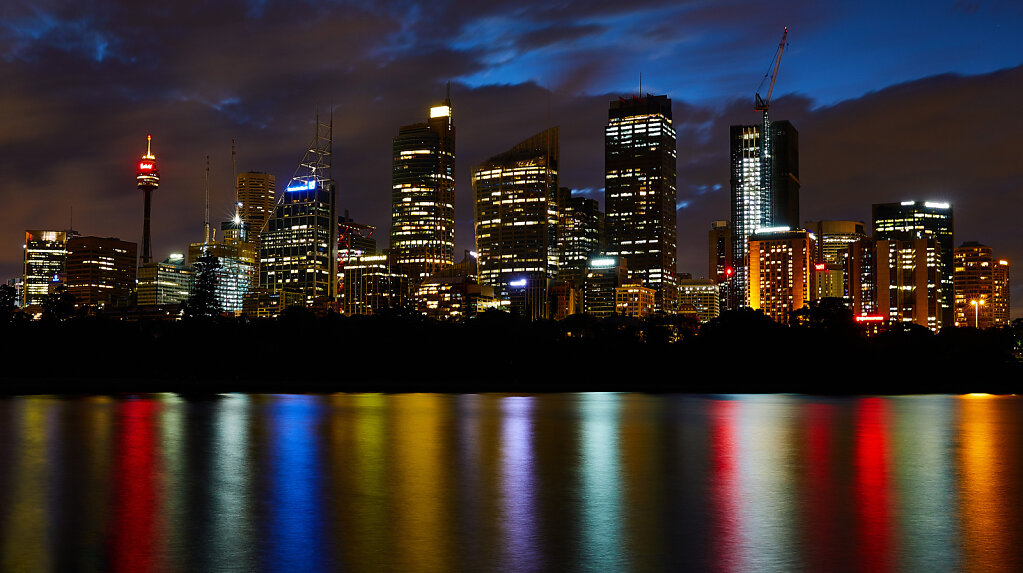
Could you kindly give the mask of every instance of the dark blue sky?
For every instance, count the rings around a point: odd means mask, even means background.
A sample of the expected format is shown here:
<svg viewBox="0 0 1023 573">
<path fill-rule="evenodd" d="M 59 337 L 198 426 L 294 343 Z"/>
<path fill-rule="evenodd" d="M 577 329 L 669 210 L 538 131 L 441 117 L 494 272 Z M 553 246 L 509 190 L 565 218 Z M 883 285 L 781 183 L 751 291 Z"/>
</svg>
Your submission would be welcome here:
<svg viewBox="0 0 1023 573">
<path fill-rule="evenodd" d="M 1023 260 L 1023 243 L 1016 216 L 1023 204 L 1023 169 L 1017 151 L 1023 123 L 1017 110 L 1023 87 L 1023 3 L 1016 2 L 810 2 L 646 1 L 230 2 L 7 2 L 0 8 L 0 227 L 0 279 L 19 275 L 24 228 L 65 228 L 72 205 L 78 231 L 140 241 L 142 196 L 134 189 L 133 165 L 151 131 L 164 179 L 154 198 L 154 255 L 161 258 L 202 237 L 202 157 L 212 155 L 216 214 L 231 215 L 230 139 L 238 140 L 238 169 L 272 171 L 284 187 L 311 136 L 314 112 L 334 106 L 336 171 L 342 208 L 377 228 L 384 247 L 389 223 L 390 141 L 399 126 L 420 121 L 451 80 L 457 130 L 457 248 L 472 248 L 471 166 L 546 127 L 548 99 L 562 134 L 562 183 L 600 199 L 603 182 L 603 134 L 608 100 L 637 92 L 641 72 L 644 91 L 671 96 L 679 138 L 679 270 L 699 276 L 706 273 L 706 232 L 711 220 L 728 218 L 728 124 L 757 122 L 751 99 L 773 57 L 783 26 L 790 26 L 789 43 L 776 86 L 772 117 L 792 120 L 801 134 L 802 219 L 869 219 L 871 202 L 927 199 L 952 201 L 956 215 L 956 241 L 979 240 L 1015 263 Z M 1014 288 L 1014 317 L 1023 315 L 1023 288 Z"/>
</svg>

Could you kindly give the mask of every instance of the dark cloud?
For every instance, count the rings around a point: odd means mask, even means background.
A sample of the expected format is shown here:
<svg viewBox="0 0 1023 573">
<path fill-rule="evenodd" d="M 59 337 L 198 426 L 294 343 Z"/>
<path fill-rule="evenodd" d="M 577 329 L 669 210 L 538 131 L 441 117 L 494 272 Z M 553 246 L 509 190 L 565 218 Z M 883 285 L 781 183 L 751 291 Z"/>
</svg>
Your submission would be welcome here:
<svg viewBox="0 0 1023 573">
<path fill-rule="evenodd" d="M 694 1 L 432 2 L 202 2 L 194 0 L 162 5 L 128 2 L 7 2 L 0 9 L 0 198 L 6 207 L 0 214 L 0 279 L 20 274 L 22 229 L 65 227 L 73 206 L 76 229 L 139 241 L 142 197 L 134 188 L 134 161 L 144 150 L 146 133 L 152 133 L 164 180 L 154 197 L 154 254 L 162 256 L 202 237 L 203 157 L 211 154 L 215 217 L 228 218 L 231 204 L 231 139 L 237 140 L 239 170 L 272 171 L 283 188 L 311 138 L 315 113 L 332 114 L 335 130 L 334 165 L 341 192 L 339 204 L 359 220 L 378 226 L 377 239 L 385 245 L 390 215 L 390 144 L 399 126 L 424 120 L 429 105 L 443 98 L 445 82 L 451 81 L 458 135 L 456 228 L 458 248 L 472 248 L 471 167 L 552 124 L 561 126 L 562 184 L 599 199 L 603 185 L 603 134 L 608 102 L 631 91 L 642 70 L 645 90 L 672 95 L 678 140 L 680 271 L 698 274 L 705 268 L 706 234 L 711 220 L 728 219 L 728 124 L 757 122 L 750 100 L 785 23 L 800 30 L 777 93 L 805 90 L 806 95 L 777 95 L 773 117 L 792 120 L 800 132 L 803 218 L 869 218 L 870 202 L 920 198 L 947 199 L 956 205 L 957 239 L 986 241 L 1014 262 L 1023 260 L 1023 245 L 1012 217 L 1022 185 L 1012 138 L 1021 126 L 1010 100 L 1022 87 L 1020 67 L 980 75 L 930 77 L 825 106 L 812 94 L 816 80 L 798 66 L 827 45 L 812 44 L 809 31 L 827 25 L 828 8 L 796 2 L 768 5 Z"/>
</svg>

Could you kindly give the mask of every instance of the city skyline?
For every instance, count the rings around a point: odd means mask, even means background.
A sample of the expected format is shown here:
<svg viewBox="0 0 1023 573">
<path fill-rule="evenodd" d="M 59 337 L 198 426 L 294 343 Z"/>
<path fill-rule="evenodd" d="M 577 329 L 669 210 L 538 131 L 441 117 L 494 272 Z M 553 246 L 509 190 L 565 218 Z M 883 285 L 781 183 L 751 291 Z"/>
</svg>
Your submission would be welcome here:
<svg viewBox="0 0 1023 573">
<path fill-rule="evenodd" d="M 949 201 L 956 207 L 956 242 L 980 240 L 1011 261 L 1023 260 L 1023 248 L 1012 216 L 1023 177 L 1013 166 L 1011 135 L 1022 120 L 1004 113 L 1023 76 L 1011 39 L 1023 18 L 1018 8 L 973 4 L 958 12 L 951 5 L 885 8 L 862 32 L 826 33 L 863 19 L 864 13 L 825 16 L 820 8 L 776 6 L 774 13 L 728 11 L 697 3 L 671 7 L 654 4 L 539 9 L 533 21 L 501 7 L 468 7 L 418 14 L 403 22 L 393 7 L 355 9 L 343 18 L 328 6 L 308 27 L 308 40 L 298 33 L 300 17 L 272 3 L 221 7 L 186 34 L 205 55 L 158 29 L 188 15 L 173 10 L 131 33 L 116 30 L 103 16 L 104 9 L 132 11 L 111 3 L 90 14 L 12 10 L 2 34 L 0 68 L 9 80 L 0 91 L 9 112 L 0 117 L 0 194 L 8 206 L 1 220 L 10 229 L 0 256 L 4 278 L 20 275 L 22 230 L 67 228 L 72 208 L 76 229 L 141 243 L 141 199 L 132 179 L 139 138 L 152 132 L 161 162 L 161 190 L 153 196 L 153 257 L 157 261 L 199 239 L 198 222 L 202 220 L 202 161 L 206 153 L 213 155 L 214 222 L 232 217 L 230 139 L 238 141 L 238 171 L 266 171 L 287 180 L 308 139 L 316 110 L 334 106 L 338 208 L 380 229 L 389 227 L 391 138 L 398 127 L 421 120 L 423 106 L 440 99 L 449 79 L 459 118 L 455 253 L 472 247 L 472 203 L 469 168 L 547 126 L 548 100 L 553 124 L 562 126 L 561 183 L 602 201 L 603 126 L 608 101 L 639 93 L 639 74 L 643 72 L 643 91 L 671 97 L 678 136 L 678 270 L 700 276 L 706 264 L 706 229 L 711 221 L 728 218 L 728 125 L 756 123 L 752 97 L 785 24 L 791 30 L 772 105 L 772 117 L 791 120 L 801 134 L 801 216 L 805 220 L 842 219 L 869 221 L 871 204 L 907 200 Z M 247 58 L 244 30 L 272 32 L 273 58 Z M 422 30 L 446 14 L 443 39 L 427 38 Z M 329 31 L 337 47 L 304 58 Z M 666 21 L 654 34 L 636 30 L 656 17 Z M 474 43 L 469 32 L 490 30 L 490 45 Z M 531 77 L 523 74 L 540 54 L 550 57 Z M 216 40 L 224 34 L 240 38 L 236 47 Z M 640 38 L 641 47 L 612 52 Z M 884 42 L 862 42 L 887 31 Z M 510 44 L 503 60 L 495 46 Z M 594 40 L 603 38 L 609 47 L 597 50 Z M 184 66 L 190 56 L 207 63 Z M 408 29 L 404 43 L 393 34 Z"/>
</svg>

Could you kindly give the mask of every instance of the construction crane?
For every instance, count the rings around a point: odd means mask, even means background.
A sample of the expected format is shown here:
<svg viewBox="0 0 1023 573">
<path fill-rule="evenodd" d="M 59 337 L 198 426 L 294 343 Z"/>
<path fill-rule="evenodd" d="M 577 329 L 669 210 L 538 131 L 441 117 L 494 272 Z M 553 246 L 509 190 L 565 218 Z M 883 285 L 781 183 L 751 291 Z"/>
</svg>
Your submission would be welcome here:
<svg viewBox="0 0 1023 573">
<path fill-rule="evenodd" d="M 354 249 L 355 237 L 371 238 L 375 230 L 374 226 L 360 224 L 352 222 L 346 209 L 343 217 L 344 221 L 339 224 L 339 228 L 337 244 L 337 292 L 341 293 L 344 283 L 344 269 L 348 264 Z"/>
<path fill-rule="evenodd" d="M 784 50 L 786 46 L 787 32 L 787 27 L 785 27 L 783 34 L 776 53 L 771 65 L 757 89 L 755 97 L 755 104 L 754 111 L 763 111 L 766 117 L 768 111 Z M 769 76 L 770 80 L 766 99 L 761 97 L 760 92 Z"/>
</svg>

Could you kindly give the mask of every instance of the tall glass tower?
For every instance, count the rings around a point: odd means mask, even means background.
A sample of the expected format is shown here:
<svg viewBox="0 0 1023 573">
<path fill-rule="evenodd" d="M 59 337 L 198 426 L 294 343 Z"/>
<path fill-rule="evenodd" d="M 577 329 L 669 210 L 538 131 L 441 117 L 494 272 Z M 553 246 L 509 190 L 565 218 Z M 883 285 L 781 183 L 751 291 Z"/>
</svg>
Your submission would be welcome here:
<svg viewBox="0 0 1023 573">
<path fill-rule="evenodd" d="M 311 305 L 316 298 L 326 297 L 332 299 L 336 296 L 336 247 L 337 225 L 335 185 L 330 170 L 332 139 L 332 125 L 322 123 L 317 119 L 316 133 L 299 167 L 284 192 L 267 223 L 260 239 L 259 262 L 259 288 L 265 292 L 274 295 L 290 293 L 300 296 L 306 305 Z"/>
<path fill-rule="evenodd" d="M 547 318 L 547 284 L 558 274 L 558 230 L 560 211 L 558 200 L 558 128 L 554 127 L 523 141 L 505 153 L 492 157 L 472 170 L 472 184 L 475 201 L 475 236 L 478 253 L 480 283 L 493 286 L 497 293 L 512 300 L 513 310 L 518 302 L 522 304 L 521 312 L 530 318 Z"/>
<path fill-rule="evenodd" d="M 657 309 L 671 311 L 677 303 L 677 287 L 675 279 L 677 250 L 676 185 L 676 133 L 672 124 L 671 100 L 665 95 L 649 95 L 610 102 L 609 120 L 605 130 L 605 205 L 609 255 L 624 258 L 631 278 L 643 280 L 644 286 L 656 289 L 655 304 Z"/>
<path fill-rule="evenodd" d="M 732 244 L 733 252 L 732 258 L 735 275 L 731 300 L 737 306 L 749 306 L 749 291 L 747 263 L 749 237 L 760 229 L 799 228 L 799 198 L 798 133 L 789 121 L 771 122 L 765 118 L 763 125 L 739 125 L 730 127 L 731 189 L 731 221 L 733 232 Z"/>
<path fill-rule="evenodd" d="M 401 127 L 393 142 L 392 183 L 392 224 L 390 234 L 390 247 L 396 264 L 416 282 L 454 264 L 455 137 L 450 96 L 440 105 L 431 107 L 429 121 Z"/>
</svg>

